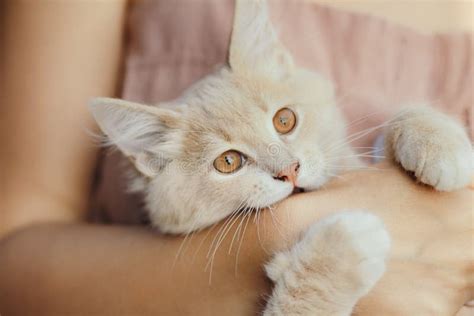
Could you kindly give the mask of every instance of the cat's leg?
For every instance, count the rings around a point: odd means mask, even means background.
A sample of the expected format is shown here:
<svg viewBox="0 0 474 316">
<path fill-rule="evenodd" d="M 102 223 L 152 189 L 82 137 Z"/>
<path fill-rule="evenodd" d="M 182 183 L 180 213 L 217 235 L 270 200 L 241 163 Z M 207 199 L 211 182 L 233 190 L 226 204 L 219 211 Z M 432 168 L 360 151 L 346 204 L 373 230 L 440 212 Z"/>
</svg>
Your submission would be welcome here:
<svg viewBox="0 0 474 316">
<path fill-rule="evenodd" d="M 264 312 L 264 316 L 287 316 L 291 315 L 326 316 L 350 315 L 354 306 L 361 297 L 367 294 L 385 271 L 385 260 L 390 247 L 390 240 L 382 222 L 376 217 L 368 213 L 357 211 L 346 211 L 328 217 L 316 223 L 308 230 L 300 241 L 289 250 L 277 253 L 274 257 L 266 266 L 267 275 L 276 284 Z"/>
<path fill-rule="evenodd" d="M 403 168 L 414 173 L 415 177 L 420 181 L 442 191 L 449 191 L 461 188 L 469 184 L 472 172 L 472 147 L 466 132 L 461 125 L 451 118 L 427 106 L 418 106 L 404 109 L 393 119 L 387 128 L 385 133 L 386 151 L 387 156 L 400 163 Z"/>
</svg>

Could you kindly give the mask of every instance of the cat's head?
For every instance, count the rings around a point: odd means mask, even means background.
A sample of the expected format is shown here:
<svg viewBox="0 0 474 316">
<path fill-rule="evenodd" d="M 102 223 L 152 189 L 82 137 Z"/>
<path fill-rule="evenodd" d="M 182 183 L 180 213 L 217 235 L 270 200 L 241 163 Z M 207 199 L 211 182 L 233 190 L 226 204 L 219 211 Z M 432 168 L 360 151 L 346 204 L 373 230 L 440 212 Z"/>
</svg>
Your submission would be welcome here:
<svg viewBox="0 0 474 316">
<path fill-rule="evenodd" d="M 164 232 L 181 233 L 203 228 L 220 220 L 241 208 L 259 208 L 268 206 L 289 196 L 296 187 L 311 190 L 318 188 L 335 172 L 345 133 L 343 120 L 334 104 L 332 86 L 320 76 L 295 66 L 289 52 L 281 45 L 271 24 L 265 1 L 237 1 L 228 63 L 217 71 L 197 82 L 178 99 L 158 107 L 142 105 L 116 99 L 95 99 L 91 105 L 92 113 L 109 140 L 128 156 L 142 176 L 143 189 L 152 222 Z"/>
</svg>

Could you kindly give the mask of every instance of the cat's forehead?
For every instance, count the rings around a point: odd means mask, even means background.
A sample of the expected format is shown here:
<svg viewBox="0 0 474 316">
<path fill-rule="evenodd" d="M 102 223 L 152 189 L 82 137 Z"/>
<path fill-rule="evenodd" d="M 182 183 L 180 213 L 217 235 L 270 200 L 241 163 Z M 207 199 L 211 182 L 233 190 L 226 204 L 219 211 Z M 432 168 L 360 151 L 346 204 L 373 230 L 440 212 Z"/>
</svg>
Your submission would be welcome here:
<svg viewBox="0 0 474 316">
<path fill-rule="evenodd" d="M 202 79 L 192 86 L 184 95 L 184 102 L 188 104 L 191 108 L 203 111 L 209 114 L 219 116 L 230 114 L 234 115 L 257 114 L 271 110 L 271 106 L 278 100 L 287 99 L 289 92 L 286 86 L 263 77 L 253 76 L 243 76 L 234 74 L 224 67 L 217 72 Z"/>
<path fill-rule="evenodd" d="M 207 146 L 211 143 L 242 143 L 254 147 L 261 143 L 265 143 L 270 138 L 268 126 L 274 114 L 274 104 L 281 94 L 274 91 L 272 84 L 263 80 L 248 80 L 234 77 L 224 72 L 220 74 L 203 79 L 190 90 L 183 101 L 188 104 L 188 110 L 186 116 L 185 132 L 187 145 L 191 145 L 192 151 L 202 151 L 203 146 Z"/>
<path fill-rule="evenodd" d="M 206 102 L 193 107 L 188 113 L 188 118 L 186 124 L 190 132 L 195 133 L 203 138 L 215 137 L 229 143 L 246 141 L 259 136 L 263 132 L 262 124 L 268 116 L 268 108 L 263 102 L 259 104 L 250 99 L 248 100 L 243 99 L 236 102 L 234 98 L 234 102 L 230 102 L 225 100 L 212 100 L 215 102 Z"/>
</svg>

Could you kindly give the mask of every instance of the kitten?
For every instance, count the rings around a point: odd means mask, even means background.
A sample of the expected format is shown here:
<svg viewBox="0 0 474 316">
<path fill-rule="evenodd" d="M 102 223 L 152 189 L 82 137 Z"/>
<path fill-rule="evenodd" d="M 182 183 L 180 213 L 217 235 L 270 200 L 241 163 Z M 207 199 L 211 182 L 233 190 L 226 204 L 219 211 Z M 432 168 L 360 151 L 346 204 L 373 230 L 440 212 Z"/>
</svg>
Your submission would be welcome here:
<svg viewBox="0 0 474 316">
<path fill-rule="evenodd" d="M 281 45 L 270 22 L 265 1 L 237 0 L 228 64 L 194 84 L 178 99 L 156 107 L 119 100 L 102 98 L 94 100 L 91 105 L 92 113 L 105 134 L 133 163 L 139 175 L 133 183 L 133 188 L 144 192 L 147 210 L 153 224 L 165 233 L 186 233 L 206 227 L 244 208 L 263 208 L 288 197 L 296 189 L 316 190 L 341 170 L 362 165 L 346 141 L 346 124 L 335 102 L 331 84 L 319 75 L 296 66 L 289 52 Z M 333 215 L 314 224 L 293 248 L 276 254 L 266 266 L 267 275 L 276 284 L 263 315 L 349 315 L 358 300 L 370 290 L 384 272 L 390 240 L 382 222 L 370 213 L 351 211 Z M 471 178 L 471 144 L 463 128 L 448 117 L 428 107 L 407 108 L 388 125 L 385 136 L 387 154 L 407 170 L 413 172 L 418 180 L 439 190 L 448 191 L 466 186 Z"/>
</svg>

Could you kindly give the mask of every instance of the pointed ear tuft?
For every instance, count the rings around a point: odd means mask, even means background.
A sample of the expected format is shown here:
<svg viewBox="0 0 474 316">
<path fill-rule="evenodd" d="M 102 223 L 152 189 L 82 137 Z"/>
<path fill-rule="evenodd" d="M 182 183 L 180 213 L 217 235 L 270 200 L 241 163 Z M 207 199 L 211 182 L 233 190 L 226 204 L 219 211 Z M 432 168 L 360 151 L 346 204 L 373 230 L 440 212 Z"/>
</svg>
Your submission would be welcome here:
<svg viewBox="0 0 474 316">
<path fill-rule="evenodd" d="M 229 52 L 229 64 L 232 70 L 236 72 L 256 72 L 277 80 L 281 80 L 290 75 L 294 67 L 292 56 L 283 46 L 280 42 L 270 20 L 266 0 L 236 0 L 236 4 L 230 49 Z"/>
<path fill-rule="evenodd" d="M 127 156 L 134 162 L 139 171 L 149 176 L 155 173 L 156 170 L 151 170 L 149 166 L 142 165 L 149 163 L 153 159 L 155 169 L 158 167 L 156 164 L 159 158 L 164 160 L 173 158 L 173 148 L 177 148 L 176 144 L 170 145 L 176 142 L 174 138 L 177 127 L 178 129 L 179 114 L 171 110 L 149 106 L 117 99 L 105 98 L 96 98 L 90 102 L 89 107 L 100 128 L 108 138 L 111 144 L 115 145 Z"/>
</svg>

